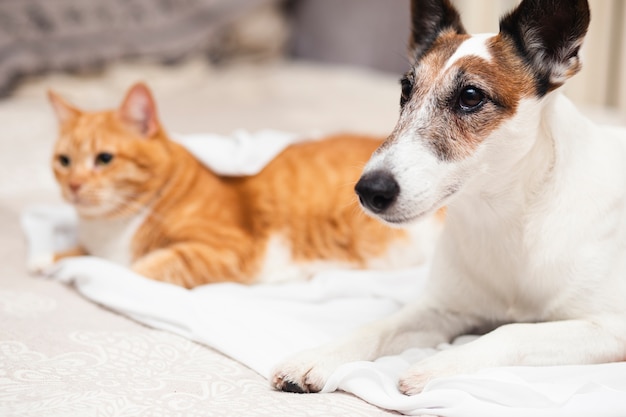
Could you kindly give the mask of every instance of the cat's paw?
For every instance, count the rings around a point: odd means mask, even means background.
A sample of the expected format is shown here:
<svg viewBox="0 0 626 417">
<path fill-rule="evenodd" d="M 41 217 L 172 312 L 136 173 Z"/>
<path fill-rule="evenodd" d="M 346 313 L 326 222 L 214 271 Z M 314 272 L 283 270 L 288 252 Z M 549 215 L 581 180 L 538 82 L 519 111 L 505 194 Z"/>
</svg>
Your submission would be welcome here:
<svg viewBox="0 0 626 417">
<path fill-rule="evenodd" d="M 43 276 L 47 275 L 47 272 L 54 266 L 55 262 L 55 256 L 52 252 L 48 254 L 43 254 L 35 256 L 28 260 L 27 265 L 27 269 L 30 274 L 34 275 Z"/>
<path fill-rule="evenodd" d="M 278 390 L 297 393 L 315 393 L 321 391 L 329 378 L 341 363 L 335 359 L 330 355 L 317 350 L 309 350 L 293 356 L 275 367 L 270 380 L 273 387 Z"/>
</svg>

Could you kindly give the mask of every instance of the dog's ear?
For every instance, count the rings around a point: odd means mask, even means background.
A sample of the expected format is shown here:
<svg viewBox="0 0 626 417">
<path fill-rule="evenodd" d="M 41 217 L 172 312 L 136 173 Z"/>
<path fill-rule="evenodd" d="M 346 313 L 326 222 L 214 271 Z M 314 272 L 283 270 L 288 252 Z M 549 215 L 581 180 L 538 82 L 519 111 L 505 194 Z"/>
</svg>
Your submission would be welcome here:
<svg viewBox="0 0 626 417">
<path fill-rule="evenodd" d="M 432 45 L 440 33 L 447 30 L 452 30 L 460 34 L 466 33 L 461 21 L 458 11 L 454 7 L 449 0 L 411 0 L 411 23 L 412 25 L 409 43 L 409 53 L 411 62 L 417 62 Z"/>
<path fill-rule="evenodd" d="M 523 0 L 517 8 L 502 18 L 500 22 L 500 33 L 511 38 L 515 43 L 518 50 L 532 67 L 538 77 L 539 85 L 539 95 L 543 95 L 561 85 L 580 70 L 581 66 L 579 51 L 590 22 L 590 12 L 587 0 Z"/>
</svg>

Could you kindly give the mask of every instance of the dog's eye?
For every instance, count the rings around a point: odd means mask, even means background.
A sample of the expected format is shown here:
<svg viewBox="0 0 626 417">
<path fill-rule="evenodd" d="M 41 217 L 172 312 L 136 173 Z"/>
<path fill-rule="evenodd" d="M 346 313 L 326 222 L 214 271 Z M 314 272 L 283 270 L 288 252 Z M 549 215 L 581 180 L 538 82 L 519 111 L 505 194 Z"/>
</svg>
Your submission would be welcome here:
<svg viewBox="0 0 626 417">
<path fill-rule="evenodd" d="M 95 161 L 96 165 L 106 165 L 110 163 L 113 159 L 114 157 L 115 156 L 110 153 L 106 152 L 102 152 L 97 155 Z"/>
<path fill-rule="evenodd" d="M 400 80 L 401 86 L 401 95 L 400 104 L 402 108 L 410 98 L 412 93 L 413 85 L 411 81 L 406 77 L 405 77 Z"/>
<path fill-rule="evenodd" d="M 465 88 L 460 92 L 458 100 L 458 105 L 460 109 L 466 112 L 470 112 L 475 110 L 479 108 L 485 101 L 485 94 L 479 89 L 475 87 L 471 86 Z"/>
</svg>

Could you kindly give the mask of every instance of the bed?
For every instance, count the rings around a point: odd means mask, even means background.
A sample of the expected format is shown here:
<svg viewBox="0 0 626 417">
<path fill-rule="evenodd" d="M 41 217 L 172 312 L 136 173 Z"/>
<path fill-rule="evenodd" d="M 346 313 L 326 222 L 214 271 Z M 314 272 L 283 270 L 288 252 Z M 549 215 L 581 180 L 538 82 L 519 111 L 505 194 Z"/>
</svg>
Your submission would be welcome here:
<svg viewBox="0 0 626 417">
<path fill-rule="evenodd" d="M 355 364 L 340 370 L 324 394 L 304 395 L 275 392 L 266 380 L 272 364 L 286 353 L 320 341 L 307 332 L 307 320 L 294 315 L 288 321 L 278 313 L 263 322 L 246 321 L 246 314 L 273 309 L 244 293 L 246 289 L 225 287 L 215 300 L 235 296 L 239 304 L 225 302 L 224 316 L 212 321 L 220 327 L 189 331 L 160 311 L 181 311 L 186 302 L 174 303 L 178 289 L 162 288 L 138 276 L 112 286 L 110 277 L 123 276 L 106 265 L 76 263 L 73 271 L 66 272 L 58 279 L 45 279 L 27 274 L 26 265 L 29 251 L 23 214 L 58 205 L 61 201 L 48 164 L 56 132 L 55 121 L 44 94 L 51 87 L 79 105 L 95 109 L 117 105 L 127 87 L 139 79 L 153 87 L 163 121 L 170 132 L 181 135 L 208 132 L 227 135 L 240 128 L 255 132 L 270 128 L 305 136 L 344 131 L 383 135 L 396 123 L 398 92 L 396 77 L 367 70 L 278 59 L 261 65 L 240 64 L 216 68 L 202 59 L 191 59 L 175 66 L 165 66 L 138 61 L 110 66 L 106 71 L 91 76 L 49 75 L 25 82 L 9 99 L 0 102 L 0 261 L 0 415 L 5 416 L 300 416 L 381 416 L 401 413 L 442 416 L 589 416 L 623 417 L 626 409 L 626 364 L 550 369 L 507 369 L 433 383 L 428 395 L 417 398 L 403 397 L 395 388 L 393 375 L 409 361 L 429 352 L 411 352 L 373 364 Z M 349 304 L 334 304 L 335 311 L 318 302 L 328 293 L 309 291 L 332 283 L 330 293 L 344 301 L 363 296 L 372 315 L 355 315 L 361 322 L 392 312 L 418 290 L 427 271 L 423 268 L 388 278 L 381 284 L 380 277 L 322 277 L 309 286 L 270 293 L 271 306 L 281 296 L 287 303 L 304 293 L 328 324 L 352 309 Z M 101 281 L 81 275 L 81 269 L 105 271 Z M 282 336 L 284 343 L 271 344 L 265 335 Z M 163 294 L 156 304 L 141 294 Z M 210 322 L 201 316 L 193 318 L 200 323 Z M 595 117 L 611 119 L 604 111 Z M 334 334 L 347 330 L 336 326 Z"/>
</svg>

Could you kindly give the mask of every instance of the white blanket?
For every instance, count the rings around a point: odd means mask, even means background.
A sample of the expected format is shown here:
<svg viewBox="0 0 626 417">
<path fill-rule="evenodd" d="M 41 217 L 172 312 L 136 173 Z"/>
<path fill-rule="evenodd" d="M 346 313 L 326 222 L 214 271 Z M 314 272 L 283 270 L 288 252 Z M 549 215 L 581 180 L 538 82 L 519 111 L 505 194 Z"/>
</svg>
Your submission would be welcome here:
<svg viewBox="0 0 626 417">
<path fill-rule="evenodd" d="M 274 157 L 292 143 L 319 138 L 319 133 L 315 133 L 305 136 L 274 130 L 263 130 L 252 133 L 242 129 L 234 132 L 229 136 L 214 134 L 191 134 L 183 135 L 177 134 L 173 135 L 173 139 L 185 146 L 194 156 L 215 173 L 228 176 L 254 175 L 261 171 Z"/>
<path fill-rule="evenodd" d="M 248 366 L 267 378 L 275 364 L 290 354 L 328 341 L 367 322 L 392 313 L 420 292 L 428 271 L 426 267 L 390 273 L 358 271 L 337 271 L 320 274 L 310 282 L 275 285 L 244 286 L 236 284 L 212 284 L 189 290 L 144 278 L 121 266 L 94 257 L 82 257 L 62 261 L 49 271 L 49 276 L 62 282 L 71 283 L 87 298 L 149 326 L 170 331 L 215 348 Z M 373 362 L 354 362 L 341 367 L 329 380 L 323 391 L 344 390 L 380 407 L 412 415 L 504 417 L 622 417 L 626 416 L 626 363 L 585 366 L 550 367 L 524 367 L 488 369 L 473 375 L 463 375 L 431 381 L 422 394 L 410 397 L 402 395 L 396 388 L 397 377 L 419 358 L 435 353 L 436 349 L 411 349 L 398 356 L 386 357 Z M 29 244 L 29 258 L 35 259 L 50 252 L 70 247 L 75 243 L 76 218 L 71 208 L 66 206 L 40 206 L 25 210 L 21 221 Z M 225 141 L 221 158 L 210 142 L 203 146 L 201 136 L 191 137 L 192 151 L 208 164 L 205 154 L 218 161 L 242 161 L 239 166 L 219 168 L 221 172 L 234 175 L 241 171 L 251 175 L 273 157 L 272 152 L 261 151 L 265 162 L 251 163 L 247 156 L 256 154 L 251 149 L 259 144 L 243 135 L 234 147 Z M 283 149 L 295 136 L 276 134 L 272 147 L 274 154 Z M 460 338 L 454 343 L 463 343 L 465 338 Z"/>
</svg>

